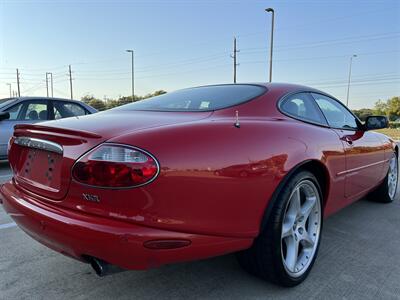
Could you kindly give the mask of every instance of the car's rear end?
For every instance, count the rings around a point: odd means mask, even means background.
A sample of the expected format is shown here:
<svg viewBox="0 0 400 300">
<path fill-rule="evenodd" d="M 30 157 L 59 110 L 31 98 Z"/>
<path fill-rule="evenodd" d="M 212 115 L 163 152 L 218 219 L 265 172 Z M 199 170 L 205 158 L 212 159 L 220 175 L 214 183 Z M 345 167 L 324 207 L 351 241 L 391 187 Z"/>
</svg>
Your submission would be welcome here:
<svg viewBox="0 0 400 300">
<path fill-rule="evenodd" d="M 160 170 L 156 158 L 146 151 L 113 143 L 104 143 L 107 139 L 100 135 L 88 132 L 50 127 L 29 125 L 31 126 L 17 126 L 14 135 L 10 141 L 10 161 L 14 174 L 13 179 L 1 186 L 1 196 L 4 208 L 23 230 L 38 241 L 57 251 L 81 260 L 89 260 L 96 258 L 129 269 L 143 269 L 167 263 L 204 257 L 225 253 L 227 248 L 242 248 L 243 244 L 248 245 L 248 240 L 185 233 L 137 225 L 140 220 L 123 220 L 124 208 L 128 200 L 143 203 L 143 191 L 137 188 L 132 194 L 132 188 L 140 186 L 156 178 Z M 129 195 L 138 199 L 115 199 L 120 195 Z M 108 210 L 109 216 L 104 213 L 113 202 L 116 208 Z M 119 211 L 119 218 L 112 217 Z M 100 213 L 94 212 L 96 206 Z M 119 195 L 118 191 L 126 192 Z"/>
<path fill-rule="evenodd" d="M 159 160 L 165 161 L 170 152 L 171 144 L 162 155 L 159 150 L 154 156 L 146 146 L 161 140 L 161 128 L 179 127 L 198 122 L 211 116 L 211 111 L 193 113 L 131 112 L 117 111 L 74 119 L 67 119 L 34 125 L 17 125 L 9 144 L 9 159 L 14 175 L 12 180 L 2 185 L 0 192 L 0 202 L 22 230 L 43 244 L 59 252 L 83 261 L 97 259 L 128 269 L 144 269 L 168 263 L 204 258 L 247 248 L 251 245 L 252 238 L 229 235 L 213 234 L 201 229 L 207 227 L 207 222 L 201 225 L 193 215 L 199 218 L 201 211 L 185 211 L 185 206 L 193 206 L 190 200 L 180 205 L 172 205 L 169 212 L 168 202 L 181 201 L 178 190 L 174 197 L 174 189 L 178 188 L 179 180 L 167 175 L 169 169 L 162 170 Z M 133 137 L 129 144 L 118 136 Z M 194 206 L 205 206 L 209 198 L 203 203 L 196 202 Z M 176 182 L 177 186 L 171 188 L 171 182 Z M 146 132 L 152 131 L 151 138 Z M 190 226 L 200 228 L 195 231 Z M 192 224 L 185 223 L 192 219 Z M 177 213 L 185 217 L 180 218 Z"/>
</svg>

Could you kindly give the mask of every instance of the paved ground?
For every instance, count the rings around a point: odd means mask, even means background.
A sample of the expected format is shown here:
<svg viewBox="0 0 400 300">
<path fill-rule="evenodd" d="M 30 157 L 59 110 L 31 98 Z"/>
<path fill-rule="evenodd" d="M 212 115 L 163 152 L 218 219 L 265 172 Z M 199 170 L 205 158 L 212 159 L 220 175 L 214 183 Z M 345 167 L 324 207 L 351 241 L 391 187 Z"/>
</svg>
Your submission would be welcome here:
<svg viewBox="0 0 400 300">
<path fill-rule="evenodd" d="M 400 299 L 400 201 L 387 205 L 362 200 L 345 209 L 325 222 L 320 253 L 312 273 L 306 282 L 294 289 L 285 289 L 269 284 L 249 275 L 241 269 L 232 255 L 189 263 L 176 264 L 149 271 L 136 271 L 120 273 L 104 278 L 97 278 L 87 264 L 82 264 L 52 251 L 34 241 L 15 226 L 7 227 L 11 220 L 0 207 L 0 299 L 142 299 L 175 298 L 216 299 L 220 298 L 239 299 Z M 6 180 L 10 173 L 6 163 L 0 163 L 0 181 Z"/>
</svg>

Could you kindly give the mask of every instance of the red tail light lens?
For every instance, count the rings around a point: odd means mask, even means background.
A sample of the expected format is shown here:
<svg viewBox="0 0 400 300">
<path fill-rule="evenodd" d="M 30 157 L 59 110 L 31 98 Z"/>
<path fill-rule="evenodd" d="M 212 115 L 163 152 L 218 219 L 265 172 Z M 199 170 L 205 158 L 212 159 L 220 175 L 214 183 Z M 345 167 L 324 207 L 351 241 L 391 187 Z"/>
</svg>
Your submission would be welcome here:
<svg viewBox="0 0 400 300">
<path fill-rule="evenodd" d="M 141 186 L 153 180 L 157 175 L 159 171 L 159 166 L 155 158 L 150 154 L 137 148 L 128 146 L 111 144 L 103 144 L 90 152 L 77 161 L 73 168 L 72 173 L 74 179 L 79 182 L 85 184 L 98 187 L 111 188 L 125 188 Z"/>
</svg>

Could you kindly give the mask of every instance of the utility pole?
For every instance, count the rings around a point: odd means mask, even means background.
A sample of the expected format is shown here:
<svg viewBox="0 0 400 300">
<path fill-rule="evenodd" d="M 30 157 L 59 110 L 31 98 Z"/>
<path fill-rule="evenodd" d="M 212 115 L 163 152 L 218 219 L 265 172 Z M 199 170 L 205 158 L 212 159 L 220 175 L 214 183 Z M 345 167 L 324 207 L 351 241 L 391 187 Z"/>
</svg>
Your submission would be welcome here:
<svg viewBox="0 0 400 300">
<path fill-rule="evenodd" d="M 272 65 L 273 51 L 273 47 L 274 29 L 274 9 L 270 8 L 265 9 L 266 12 L 270 12 L 272 13 L 271 30 L 270 47 L 270 56 L 269 61 L 270 59 L 269 74 L 269 82 L 272 82 Z"/>
<path fill-rule="evenodd" d="M 47 97 L 49 97 L 48 79 L 48 75 L 50 75 L 51 81 L 50 80 L 51 86 L 51 97 L 53 97 L 53 73 L 51 72 L 46 72 L 46 83 Z"/>
<path fill-rule="evenodd" d="M 48 74 L 50 73 L 46 72 L 46 89 L 47 97 L 49 97 L 48 82 Z"/>
<path fill-rule="evenodd" d="M 71 99 L 73 99 L 73 93 L 72 80 L 72 76 L 71 65 L 69 65 L 69 75 L 70 87 L 70 91 Z"/>
<path fill-rule="evenodd" d="M 11 99 L 12 96 L 12 90 L 11 83 L 6 83 L 9 87 L 9 93 Z"/>
<path fill-rule="evenodd" d="M 51 97 L 53 97 L 53 73 L 52 72 L 48 72 L 48 75 L 49 73 L 51 80 L 50 78 L 51 84 Z"/>
<path fill-rule="evenodd" d="M 233 59 L 233 82 L 236 83 L 237 81 L 237 67 L 239 64 L 237 62 L 237 53 L 241 51 L 239 50 L 237 50 L 237 41 L 236 37 L 234 37 L 233 50 L 233 54 L 231 56 Z"/>
<path fill-rule="evenodd" d="M 18 97 L 22 96 L 20 94 L 20 74 L 18 68 L 16 69 L 17 77 L 17 81 Z"/>
<path fill-rule="evenodd" d="M 357 57 L 357 55 L 353 54 L 350 58 L 349 71 L 348 82 L 347 91 L 346 104 L 347 108 L 349 104 L 349 94 L 351 79 L 352 66 L 352 62 L 353 58 Z"/>
<path fill-rule="evenodd" d="M 131 69 L 132 85 L 132 102 L 134 102 L 134 51 L 130 49 L 126 50 L 126 52 L 131 53 Z"/>
</svg>

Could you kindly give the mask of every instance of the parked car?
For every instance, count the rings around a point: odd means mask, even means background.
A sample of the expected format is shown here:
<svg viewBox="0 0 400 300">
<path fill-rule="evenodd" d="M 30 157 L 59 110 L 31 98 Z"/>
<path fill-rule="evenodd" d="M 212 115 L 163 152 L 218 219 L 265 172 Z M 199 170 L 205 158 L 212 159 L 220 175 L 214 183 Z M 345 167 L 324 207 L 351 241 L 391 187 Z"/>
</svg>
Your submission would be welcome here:
<svg viewBox="0 0 400 300">
<path fill-rule="evenodd" d="M 398 179 L 398 147 L 389 137 L 372 131 L 388 126 L 386 117 L 370 116 L 363 124 L 341 102 L 321 91 L 303 86 L 273 83 L 269 84 L 235 84 L 208 86 L 181 90 L 88 116 L 51 121 L 37 125 L 25 124 L 17 125 L 10 141 L 9 159 L 14 173 L 13 179 L 1 186 L 0 195 L 5 209 L 20 227 L 34 239 L 63 254 L 91 264 L 98 275 L 102 276 L 118 269 L 147 269 L 170 263 L 199 259 L 236 252 L 241 265 L 251 273 L 285 286 L 295 286 L 307 277 L 315 261 L 321 238 L 323 219 L 372 192 L 376 201 L 390 203 L 395 199 Z"/>
<path fill-rule="evenodd" d="M 82 102 L 73 100 L 56 98 L 34 97 L 18 97 L 14 98 L 0 99 L 0 159 L 7 159 L 7 143 L 12 135 L 15 124 L 32 124 L 45 121 L 69 117 L 78 116 L 95 113 L 97 110 L 90 106 Z"/>
</svg>

